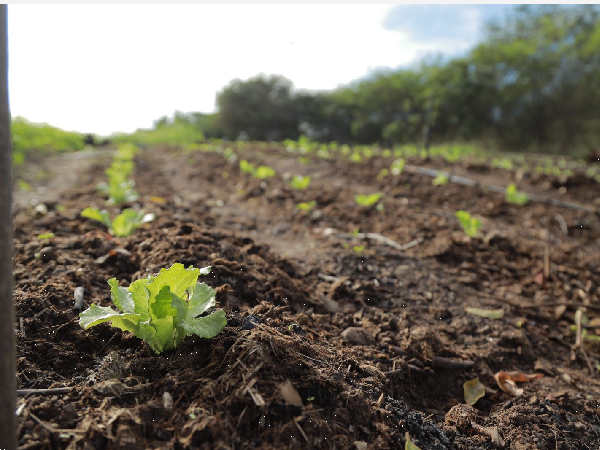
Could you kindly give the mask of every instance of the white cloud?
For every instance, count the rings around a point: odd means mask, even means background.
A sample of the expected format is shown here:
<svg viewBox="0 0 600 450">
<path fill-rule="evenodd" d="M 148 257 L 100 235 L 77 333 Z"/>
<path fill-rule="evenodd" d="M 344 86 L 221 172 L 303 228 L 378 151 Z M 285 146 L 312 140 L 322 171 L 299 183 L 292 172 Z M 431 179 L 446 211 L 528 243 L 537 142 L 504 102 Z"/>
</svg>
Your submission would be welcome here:
<svg viewBox="0 0 600 450">
<path fill-rule="evenodd" d="M 36 121 L 46 121 L 62 128 L 106 134 L 116 131 L 131 131 L 138 127 L 150 126 L 154 119 L 174 111 L 213 111 L 216 93 L 234 78 L 247 78 L 260 73 L 281 74 L 291 79 L 299 89 L 331 89 L 362 76 L 375 67 L 393 67 L 408 63 L 429 47 L 412 41 L 406 33 L 384 29 L 381 22 L 394 5 L 9 5 L 9 78 L 12 113 Z"/>
</svg>

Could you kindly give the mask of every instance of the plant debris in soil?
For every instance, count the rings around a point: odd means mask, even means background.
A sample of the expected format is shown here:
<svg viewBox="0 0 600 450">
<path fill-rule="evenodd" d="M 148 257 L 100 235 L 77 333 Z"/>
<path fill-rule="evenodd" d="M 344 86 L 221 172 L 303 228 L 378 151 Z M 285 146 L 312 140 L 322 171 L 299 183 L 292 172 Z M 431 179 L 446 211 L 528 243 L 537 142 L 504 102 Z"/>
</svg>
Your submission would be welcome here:
<svg viewBox="0 0 600 450">
<path fill-rule="evenodd" d="M 572 328 L 578 308 L 584 307 L 588 325 L 600 323 L 600 221 L 597 215 L 534 203 L 521 207 L 505 203 L 504 196 L 477 188 L 453 185 L 433 186 L 429 177 L 408 173 L 379 179 L 377 174 L 393 160 L 371 158 L 360 163 L 317 159 L 303 165 L 280 149 L 247 146 L 241 151 L 251 164 L 272 166 L 279 175 L 262 181 L 240 172 L 238 162 L 218 152 L 186 152 L 171 148 L 148 148 L 136 157 L 136 186 L 144 209 L 157 217 L 128 237 L 110 238 L 97 223 L 79 217 L 83 208 L 104 206 L 95 189 L 109 161 L 80 166 L 80 182 L 44 198 L 47 214 L 19 202 L 14 214 L 14 297 L 17 309 L 19 449 L 395 449 L 404 447 L 406 436 L 422 450 L 469 449 L 600 449 L 600 344 L 590 341 L 577 342 Z M 188 336 L 179 347 L 157 356 L 136 337 L 104 324 L 85 331 L 78 326 L 78 312 L 92 304 L 111 306 L 108 279 L 114 277 L 124 285 L 177 263 L 197 267 L 212 266 L 211 274 L 200 279 L 217 290 L 217 306 L 227 311 L 227 327 L 211 340 Z M 541 373 L 543 377 L 517 384 L 523 391 L 517 397 L 500 389 L 493 376 L 499 372 Z M 453 213 L 464 208 L 482 220 L 482 236 L 466 239 Z M 463 384 L 476 378 L 485 386 L 485 395 L 473 406 L 465 405 Z M 356 205 L 355 195 L 382 192 L 381 208 Z M 311 175 L 310 187 L 294 191 L 285 175 Z M 466 312 L 466 308 L 504 311 L 500 318 L 481 317 Z M 297 210 L 296 204 L 315 200 L 312 211 Z M 600 327 L 589 327 L 589 334 L 600 334 Z M 54 233 L 53 238 L 37 239 L 42 233 Z"/>
</svg>

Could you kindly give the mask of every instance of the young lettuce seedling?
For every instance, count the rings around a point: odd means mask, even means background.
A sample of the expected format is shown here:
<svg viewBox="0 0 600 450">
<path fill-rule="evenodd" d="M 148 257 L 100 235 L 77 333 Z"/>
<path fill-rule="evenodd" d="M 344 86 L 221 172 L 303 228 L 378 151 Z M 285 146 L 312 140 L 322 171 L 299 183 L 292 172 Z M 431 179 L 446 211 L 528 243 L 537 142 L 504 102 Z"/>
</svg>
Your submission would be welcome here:
<svg viewBox="0 0 600 450">
<path fill-rule="evenodd" d="M 378 202 L 382 196 L 384 194 L 380 193 L 373 193 L 375 194 L 363 195 L 365 194 L 360 194 L 355 196 L 355 201 L 358 205 L 363 206 L 371 206 Z"/>
<path fill-rule="evenodd" d="M 296 208 L 301 210 L 308 211 L 312 209 L 316 206 L 316 201 L 312 200 L 314 201 L 298 203 L 296 206 Z"/>
<path fill-rule="evenodd" d="M 402 173 L 404 169 L 405 165 L 405 160 L 401 158 L 394 160 L 391 166 L 391 173 L 394 175 L 398 175 Z"/>
<path fill-rule="evenodd" d="M 252 173 L 252 175 L 256 178 L 260 179 L 264 179 L 272 177 L 276 175 L 276 171 L 272 168 L 268 166 L 258 166 Z"/>
<path fill-rule="evenodd" d="M 311 176 L 294 175 L 290 183 L 291 187 L 296 190 L 303 190 L 307 188 L 310 184 L 311 180 Z"/>
<path fill-rule="evenodd" d="M 254 165 L 250 163 L 246 160 L 241 160 L 239 163 L 240 170 L 244 173 L 253 173 L 255 169 Z"/>
<path fill-rule="evenodd" d="M 154 214 L 144 214 L 144 211 L 138 211 L 128 208 L 124 210 L 111 221 L 108 211 L 104 210 L 101 211 L 95 208 L 89 207 L 80 213 L 82 217 L 89 218 L 103 223 L 108 229 L 110 234 L 119 237 L 124 237 L 129 236 L 142 224 L 150 222 L 154 220 Z"/>
<path fill-rule="evenodd" d="M 436 186 L 445 185 L 448 183 L 449 179 L 447 174 L 443 173 L 439 173 L 436 177 L 432 182 L 433 185 Z"/>
<path fill-rule="evenodd" d="M 518 191 L 516 185 L 513 183 L 506 188 L 506 200 L 510 203 L 521 205 L 526 205 L 529 201 L 529 197 L 526 193 Z"/>
<path fill-rule="evenodd" d="M 110 286 L 112 303 L 122 312 L 116 311 L 109 307 L 101 307 L 93 304 L 85 311 L 79 314 L 79 325 L 85 329 L 106 322 L 111 322 L 112 326 L 132 333 L 137 337 L 147 342 L 156 353 L 175 348 L 180 344 L 186 335 L 195 335 L 205 338 L 211 338 L 219 334 L 227 323 L 225 312 L 221 309 L 203 317 L 198 317 L 215 305 L 216 291 L 204 283 L 197 282 L 198 276 L 210 274 L 210 267 L 199 269 L 190 266 L 187 270 L 181 263 L 175 263 L 168 269 L 161 269 L 158 275 L 135 281 L 127 288 L 119 287 L 115 277 L 107 281 Z"/>
<path fill-rule="evenodd" d="M 456 215 L 466 235 L 470 237 L 475 237 L 481 225 L 481 221 L 473 217 L 466 211 L 456 211 Z"/>
</svg>

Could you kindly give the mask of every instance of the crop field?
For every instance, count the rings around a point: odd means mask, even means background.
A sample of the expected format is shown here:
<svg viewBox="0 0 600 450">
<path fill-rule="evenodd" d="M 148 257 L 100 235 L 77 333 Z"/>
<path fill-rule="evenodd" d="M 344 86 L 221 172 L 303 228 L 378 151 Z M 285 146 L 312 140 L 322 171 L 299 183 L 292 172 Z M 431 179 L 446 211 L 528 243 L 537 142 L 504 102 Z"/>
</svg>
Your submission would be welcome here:
<svg viewBox="0 0 600 450">
<path fill-rule="evenodd" d="M 14 295 L 17 311 L 18 438 L 20 449 L 422 449 L 600 450 L 600 161 L 497 153 L 490 155 L 466 145 L 433 146 L 429 154 L 413 146 L 388 149 L 319 144 L 303 139 L 281 143 L 209 141 L 203 144 L 169 145 L 117 143 L 98 149 L 47 155 L 15 168 L 14 223 Z"/>
</svg>

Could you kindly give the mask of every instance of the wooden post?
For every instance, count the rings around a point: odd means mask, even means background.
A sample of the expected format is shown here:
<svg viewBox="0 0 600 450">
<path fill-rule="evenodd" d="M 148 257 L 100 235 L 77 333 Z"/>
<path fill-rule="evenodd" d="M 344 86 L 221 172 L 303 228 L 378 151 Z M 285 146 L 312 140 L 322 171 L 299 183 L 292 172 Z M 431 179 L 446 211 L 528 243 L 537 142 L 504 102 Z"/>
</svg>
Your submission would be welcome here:
<svg viewBox="0 0 600 450">
<path fill-rule="evenodd" d="M 16 450 L 16 398 L 15 353 L 15 335 L 14 331 L 15 315 L 15 310 L 12 297 L 12 278 L 13 274 L 12 251 L 12 179 L 11 136 L 11 123 L 8 96 L 7 5 L 0 5 L 0 148 L 0 449 L 7 450 Z"/>
</svg>

